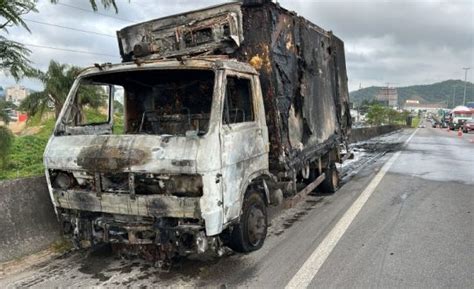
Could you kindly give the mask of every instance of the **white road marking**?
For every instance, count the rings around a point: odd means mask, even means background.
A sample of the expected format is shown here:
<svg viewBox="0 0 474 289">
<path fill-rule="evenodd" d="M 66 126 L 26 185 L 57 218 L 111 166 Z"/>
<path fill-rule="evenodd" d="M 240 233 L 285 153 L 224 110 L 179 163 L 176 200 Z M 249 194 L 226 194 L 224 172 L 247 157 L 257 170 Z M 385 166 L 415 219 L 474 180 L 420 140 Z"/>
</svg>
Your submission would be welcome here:
<svg viewBox="0 0 474 289">
<path fill-rule="evenodd" d="M 344 214 L 335 226 L 305 262 L 303 265 L 286 286 L 287 289 L 299 288 L 307 288 L 310 283 L 318 272 L 350 225 L 379 184 L 385 175 L 402 152 L 398 151 L 387 161 L 361 194 Z M 418 127 L 403 144 L 406 145 L 418 131 Z"/>
<path fill-rule="evenodd" d="M 419 129 L 420 128 L 416 128 L 415 130 L 410 136 L 404 143 L 404 145 L 407 145 L 411 140 L 416 133 Z"/>
</svg>

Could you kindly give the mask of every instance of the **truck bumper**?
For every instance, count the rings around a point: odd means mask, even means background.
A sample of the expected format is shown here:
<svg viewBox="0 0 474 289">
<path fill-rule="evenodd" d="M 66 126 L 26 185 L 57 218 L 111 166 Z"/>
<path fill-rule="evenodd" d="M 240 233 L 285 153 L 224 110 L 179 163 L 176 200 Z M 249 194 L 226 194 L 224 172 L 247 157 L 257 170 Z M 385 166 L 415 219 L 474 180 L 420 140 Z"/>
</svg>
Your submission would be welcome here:
<svg viewBox="0 0 474 289">
<path fill-rule="evenodd" d="M 93 212 L 150 217 L 192 218 L 197 219 L 201 218 L 200 205 L 200 197 L 181 197 L 162 195 L 137 195 L 133 198 L 127 194 L 105 193 L 97 193 L 85 191 L 71 190 L 67 191 L 57 190 L 53 190 L 53 196 L 58 207 L 68 209 Z"/>
</svg>

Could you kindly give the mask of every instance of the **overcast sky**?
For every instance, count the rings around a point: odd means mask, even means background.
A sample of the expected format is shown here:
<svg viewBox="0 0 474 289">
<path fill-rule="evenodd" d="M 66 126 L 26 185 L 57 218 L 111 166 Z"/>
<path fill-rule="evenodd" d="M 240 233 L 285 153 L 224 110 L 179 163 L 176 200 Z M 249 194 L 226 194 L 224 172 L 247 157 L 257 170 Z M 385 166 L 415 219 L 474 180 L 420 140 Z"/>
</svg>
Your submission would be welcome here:
<svg viewBox="0 0 474 289">
<path fill-rule="evenodd" d="M 426 84 L 449 79 L 464 79 L 463 67 L 474 67 L 474 0 L 455 0 L 448 1 L 412 0 L 387 1 L 375 0 L 354 1 L 330 0 L 279 0 L 282 6 L 303 16 L 326 30 L 331 30 L 345 42 L 347 64 L 350 90 L 373 85 L 382 85 L 405 86 L 415 84 Z M 31 13 L 25 16 L 32 33 L 19 28 L 11 28 L 9 38 L 27 44 L 47 46 L 101 54 L 97 55 L 54 50 L 29 46 L 33 52 L 31 58 L 37 68 L 45 69 L 51 59 L 80 66 L 86 66 L 96 63 L 120 61 L 115 32 L 125 26 L 138 22 L 221 3 L 226 0 L 117 0 L 120 12 L 116 15 L 113 10 L 107 11 L 100 9 L 99 13 L 90 13 L 89 0 L 59 0 L 63 5 L 52 5 L 49 0 L 39 0 L 38 7 L 39 13 Z M 31 21 L 37 21 L 95 32 L 102 35 L 74 31 L 40 24 Z M 40 83 L 30 80 L 22 80 L 21 84 L 34 89 L 41 89 Z M 5 87 L 15 83 L 11 77 L 0 75 L 0 85 Z M 468 75 L 468 80 L 473 81 L 473 68 Z M 82 7 L 85 11 L 67 6 Z"/>
</svg>

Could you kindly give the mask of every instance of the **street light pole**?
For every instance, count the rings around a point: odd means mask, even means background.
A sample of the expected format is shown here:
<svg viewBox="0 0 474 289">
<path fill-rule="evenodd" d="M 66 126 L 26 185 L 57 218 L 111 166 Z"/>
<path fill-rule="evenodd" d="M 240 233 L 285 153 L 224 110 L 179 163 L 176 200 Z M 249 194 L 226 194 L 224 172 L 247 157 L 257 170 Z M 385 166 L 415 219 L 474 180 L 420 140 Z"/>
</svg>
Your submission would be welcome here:
<svg viewBox="0 0 474 289">
<path fill-rule="evenodd" d="M 465 106 L 466 97 L 467 83 L 467 75 L 468 71 L 470 68 L 471 67 L 466 67 L 461 69 L 465 70 L 465 77 L 464 90 L 463 105 Z"/>
<path fill-rule="evenodd" d="M 454 86 L 453 91 L 453 109 L 456 105 L 455 102 L 456 90 L 456 86 Z"/>
</svg>

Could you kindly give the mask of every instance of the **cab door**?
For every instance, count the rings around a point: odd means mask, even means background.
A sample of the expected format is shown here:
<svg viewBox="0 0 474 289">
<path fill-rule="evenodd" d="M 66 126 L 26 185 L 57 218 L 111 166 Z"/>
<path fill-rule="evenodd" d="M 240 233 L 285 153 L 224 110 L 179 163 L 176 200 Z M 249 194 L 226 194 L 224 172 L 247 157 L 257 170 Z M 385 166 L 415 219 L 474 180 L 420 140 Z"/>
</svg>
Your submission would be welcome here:
<svg viewBox="0 0 474 289">
<path fill-rule="evenodd" d="M 221 157 L 223 185 L 224 224 L 240 216 L 241 206 L 243 201 L 244 187 L 250 175 L 259 170 L 268 168 L 268 159 L 265 146 L 267 137 L 267 132 L 264 118 L 263 107 L 261 100 L 257 76 L 237 73 L 231 73 L 227 72 L 225 75 L 224 88 L 224 97 L 222 105 L 222 119 L 220 131 L 221 143 Z"/>
</svg>

